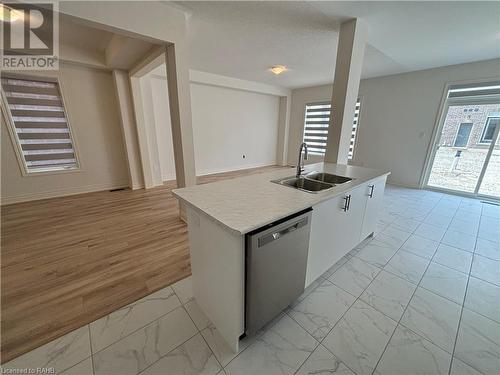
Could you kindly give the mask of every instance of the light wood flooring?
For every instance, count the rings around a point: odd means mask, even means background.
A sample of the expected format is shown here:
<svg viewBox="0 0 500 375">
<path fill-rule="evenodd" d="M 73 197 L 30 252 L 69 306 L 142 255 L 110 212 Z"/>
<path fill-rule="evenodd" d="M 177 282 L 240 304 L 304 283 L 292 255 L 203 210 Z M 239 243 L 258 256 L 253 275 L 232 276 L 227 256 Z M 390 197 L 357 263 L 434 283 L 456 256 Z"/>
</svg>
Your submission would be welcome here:
<svg viewBox="0 0 500 375">
<path fill-rule="evenodd" d="M 1 359 L 3 363 L 103 316 L 121 307 L 190 275 L 190 264 L 186 224 L 179 219 L 177 200 L 170 194 L 176 182 L 168 182 L 164 186 L 147 190 L 100 192 L 15 204 L 2 207 L 1 214 Z M 270 166 L 265 167 L 199 177 L 199 183 L 206 183 L 284 167 Z"/>
</svg>

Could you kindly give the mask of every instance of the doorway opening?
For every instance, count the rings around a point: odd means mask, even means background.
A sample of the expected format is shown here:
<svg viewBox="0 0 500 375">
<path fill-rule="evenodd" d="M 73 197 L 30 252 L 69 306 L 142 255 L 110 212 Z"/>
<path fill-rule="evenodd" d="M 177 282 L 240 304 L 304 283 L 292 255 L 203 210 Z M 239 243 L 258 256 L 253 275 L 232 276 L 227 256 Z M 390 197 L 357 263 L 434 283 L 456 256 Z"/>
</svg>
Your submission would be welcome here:
<svg viewBox="0 0 500 375">
<path fill-rule="evenodd" d="M 449 87 L 429 160 L 428 172 L 425 181 L 425 186 L 429 188 L 466 195 L 494 199 L 500 199 L 500 144 L 499 136 L 500 128 L 500 83 L 495 83 L 477 85 L 457 85 Z"/>
</svg>

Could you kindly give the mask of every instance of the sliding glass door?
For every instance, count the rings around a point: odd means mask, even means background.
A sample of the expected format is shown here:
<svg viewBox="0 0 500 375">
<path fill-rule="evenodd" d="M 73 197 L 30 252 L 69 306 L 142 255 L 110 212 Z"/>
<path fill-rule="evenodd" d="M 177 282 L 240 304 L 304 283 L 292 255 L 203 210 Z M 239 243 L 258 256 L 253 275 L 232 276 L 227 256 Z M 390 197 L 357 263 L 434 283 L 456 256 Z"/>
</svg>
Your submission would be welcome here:
<svg viewBox="0 0 500 375">
<path fill-rule="evenodd" d="M 495 84 L 481 86 L 471 85 L 456 87 L 451 87 L 448 93 L 431 153 L 426 181 L 427 187 L 447 191 L 453 191 L 476 196 L 480 195 L 495 198 L 500 198 L 500 145 L 498 141 L 498 136 L 500 129 L 500 85 Z"/>
<path fill-rule="evenodd" d="M 500 118 L 489 119 L 489 125 L 486 129 L 491 135 L 491 143 L 490 152 L 488 156 L 482 177 L 477 191 L 479 195 L 500 199 Z"/>
</svg>

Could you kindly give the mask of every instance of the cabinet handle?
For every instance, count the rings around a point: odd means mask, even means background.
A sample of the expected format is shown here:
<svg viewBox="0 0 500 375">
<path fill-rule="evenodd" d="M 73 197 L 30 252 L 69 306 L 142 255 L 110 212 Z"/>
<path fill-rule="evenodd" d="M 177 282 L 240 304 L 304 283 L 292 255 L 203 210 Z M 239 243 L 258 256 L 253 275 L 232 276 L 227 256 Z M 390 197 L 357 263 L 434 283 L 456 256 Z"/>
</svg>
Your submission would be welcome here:
<svg viewBox="0 0 500 375">
<path fill-rule="evenodd" d="M 369 185 L 370 190 L 369 197 L 371 198 L 373 197 L 374 187 L 376 185 Z"/>
<path fill-rule="evenodd" d="M 343 199 L 345 200 L 345 204 L 344 205 L 343 210 L 345 213 L 348 209 L 349 200 L 350 194 L 349 196 L 345 196 Z"/>
<path fill-rule="evenodd" d="M 350 210 L 351 196 L 352 195 L 348 195 L 348 203 L 347 210 Z"/>
</svg>

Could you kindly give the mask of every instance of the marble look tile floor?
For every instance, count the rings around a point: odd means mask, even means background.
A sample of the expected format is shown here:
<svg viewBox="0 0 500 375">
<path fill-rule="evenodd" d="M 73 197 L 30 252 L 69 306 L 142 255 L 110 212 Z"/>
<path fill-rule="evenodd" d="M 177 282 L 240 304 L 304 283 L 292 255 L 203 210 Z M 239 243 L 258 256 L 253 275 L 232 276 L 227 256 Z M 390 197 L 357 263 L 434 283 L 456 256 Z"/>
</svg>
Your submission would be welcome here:
<svg viewBox="0 0 500 375">
<path fill-rule="evenodd" d="M 4 364 L 3 368 L 23 368 L 54 367 L 56 374 L 73 375 L 161 375 L 168 374 L 253 375 L 291 374 L 394 375 L 432 374 L 445 375 L 500 375 L 500 207 L 476 200 L 433 192 L 387 186 L 376 235 L 347 255 L 310 286 L 299 299 L 256 335 L 242 340 L 239 353 L 232 353 L 193 298 L 191 279 L 187 278 L 120 309 L 92 323 Z"/>
</svg>

